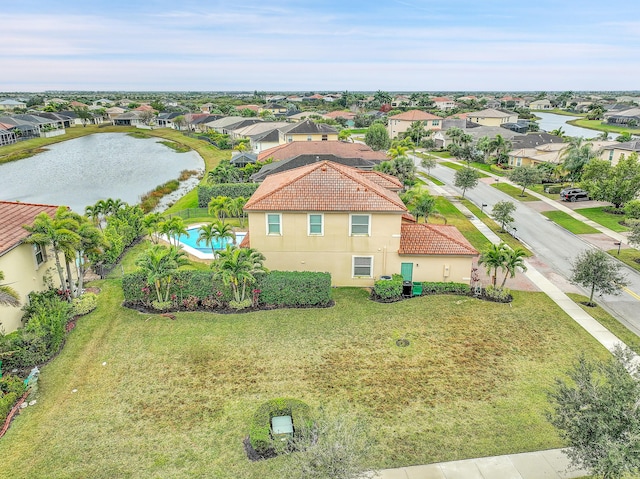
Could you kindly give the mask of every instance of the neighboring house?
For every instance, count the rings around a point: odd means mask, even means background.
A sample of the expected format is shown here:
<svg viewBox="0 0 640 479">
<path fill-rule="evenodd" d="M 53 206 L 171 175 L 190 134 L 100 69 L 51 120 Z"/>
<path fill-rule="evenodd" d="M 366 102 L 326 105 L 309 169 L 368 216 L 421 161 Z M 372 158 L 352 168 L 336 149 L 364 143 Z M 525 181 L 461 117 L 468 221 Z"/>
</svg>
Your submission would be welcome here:
<svg viewBox="0 0 640 479">
<path fill-rule="evenodd" d="M 3 123 L 0 123 L 0 146 L 3 146 L 15 143 L 17 142 L 17 138 L 15 133 L 13 130 L 13 125 L 7 125 Z"/>
<path fill-rule="evenodd" d="M 106 107 L 105 112 L 107 115 L 109 120 L 113 120 L 120 115 L 124 114 L 126 111 L 125 109 L 120 107 L 115 106 L 113 107 L 107 108 Z"/>
<path fill-rule="evenodd" d="M 316 123 L 308 119 L 297 123 L 293 123 L 278 129 L 279 133 L 279 143 L 282 144 L 298 141 L 338 141 L 338 131 L 331 126 L 324 124 Z"/>
<path fill-rule="evenodd" d="M 563 143 L 559 137 L 554 137 L 560 141 L 538 144 L 527 143 L 526 138 L 530 135 L 526 135 L 524 139 L 517 139 L 514 143 L 518 147 L 508 153 L 509 159 L 509 165 L 514 167 L 521 166 L 535 166 L 544 163 L 548 163 L 558 165 L 564 161 L 564 151 L 568 147 L 568 143 Z M 591 148 L 600 154 L 604 148 L 611 146 L 615 146 L 617 142 L 613 141 L 592 141 Z M 531 135 L 533 141 L 536 141 L 536 136 L 545 134 Z"/>
<path fill-rule="evenodd" d="M 441 110 L 447 110 L 452 109 L 456 107 L 456 105 L 455 101 L 447 97 L 432 97 L 434 98 L 430 98 L 433 102 L 435 107 Z"/>
<path fill-rule="evenodd" d="M 210 129 L 212 129 L 218 133 L 222 134 L 226 134 L 228 133 L 227 129 L 229 126 L 237 124 L 245 119 L 240 116 L 227 116 L 210 122 L 206 123 L 206 126 Z"/>
<path fill-rule="evenodd" d="M 0 101 L 0 110 L 26 109 L 26 103 L 19 101 L 18 101 L 11 99 L 7 99 Z"/>
<path fill-rule="evenodd" d="M 471 136 L 474 142 L 477 142 L 480 138 L 485 137 L 494 138 L 499 135 L 506 139 L 510 139 L 519 134 L 514 131 L 500 127 L 490 126 L 484 126 L 461 119 L 445 119 L 443 122 L 443 129 L 434 133 L 432 137 L 437 148 L 447 148 L 452 142 L 448 134 L 449 129 L 455 127 L 463 129 L 465 133 Z"/>
<path fill-rule="evenodd" d="M 635 153 L 640 154 L 640 140 L 631 141 L 622 143 L 616 142 L 610 145 L 602 147 L 600 158 L 609 161 L 614 167 L 623 158 L 628 157 L 630 154 Z"/>
<path fill-rule="evenodd" d="M 144 125 L 144 121 L 142 120 L 143 112 L 139 111 L 130 111 L 114 117 L 112 121 L 114 125 L 119 126 L 133 126 Z"/>
<path fill-rule="evenodd" d="M 236 152 L 232 157 L 230 161 L 231 164 L 239 168 L 242 168 L 250 164 L 256 163 L 257 159 L 257 155 L 249 152 Z"/>
<path fill-rule="evenodd" d="M 515 107 L 522 108 L 526 106 L 526 102 L 523 98 L 517 97 L 507 96 L 505 96 L 499 99 L 501 103 L 503 106 L 511 108 Z"/>
<path fill-rule="evenodd" d="M 55 284 L 58 276 L 56 273 L 52 274 L 50 270 L 55 268 L 53 253 L 39 246 L 25 243 L 29 233 L 22 226 L 32 224 L 36 216 L 43 212 L 53 217 L 58 206 L 4 201 L 0 201 L 0 265 L 0 269 L 5 275 L 4 283 L 10 285 L 20 296 L 21 305 L 24 305 L 29 293 L 33 291 L 41 291 L 47 289 L 46 277 L 50 277 Z M 23 313 L 19 307 L 0 306 L 0 333 L 8 334 L 22 326 L 21 320 Z"/>
<path fill-rule="evenodd" d="M 180 116 L 184 116 L 184 114 L 179 112 L 162 112 L 157 115 L 156 122 L 159 127 L 163 127 L 177 129 L 177 127 L 174 122 L 175 119 Z"/>
<path fill-rule="evenodd" d="M 423 121 L 425 130 L 440 130 L 442 127 L 442 118 L 430 113 L 419 110 L 411 110 L 389 117 L 388 120 L 388 125 L 387 127 L 390 138 L 393 139 L 397 138 L 401 133 L 405 133 L 410 128 L 411 124 L 417 121 Z"/>
<path fill-rule="evenodd" d="M 635 107 L 633 108 L 629 108 L 625 110 L 615 110 L 604 113 L 604 119 L 607 123 L 617 125 L 621 125 L 633 127 L 637 127 L 640 126 L 640 108 Z"/>
<path fill-rule="evenodd" d="M 551 103 L 548 99 L 543 99 L 539 100 L 536 100 L 529 103 L 529 109 L 534 110 L 549 110 L 553 109 L 553 105 Z"/>
<path fill-rule="evenodd" d="M 476 112 L 467 113 L 467 119 L 472 122 L 485 126 L 500 126 L 505 123 L 517 123 L 518 119 L 518 115 L 516 113 L 489 108 Z"/>
<path fill-rule="evenodd" d="M 356 158 L 373 162 L 378 163 L 389 159 L 385 153 L 381 151 L 375 151 L 365 144 L 339 141 L 313 141 L 309 142 L 294 142 L 281 145 L 262 151 L 258 156 L 258 161 L 263 161 L 270 158 L 275 162 L 286 160 L 302 155 L 331 155 L 342 158 Z"/>
<path fill-rule="evenodd" d="M 288 108 L 284 105 L 276 103 L 268 103 L 261 108 L 260 107 L 259 112 L 265 111 L 269 111 L 270 112 L 274 115 L 283 115 L 287 113 Z"/>
<path fill-rule="evenodd" d="M 64 128 L 64 123 L 60 118 L 52 119 L 41 116 L 26 114 L 12 115 L 12 118 L 16 121 L 23 122 L 35 126 L 38 132 L 38 136 L 46 138 L 64 135 L 66 132 Z"/>
<path fill-rule="evenodd" d="M 372 171 L 366 172 L 327 161 L 322 161 L 311 165 L 268 176 L 245 205 L 245 210 L 248 214 L 249 232 L 241 244 L 257 249 L 266 256 L 265 266 L 272 270 L 330 272 L 333 286 L 371 287 L 379 277 L 399 273 L 408 281 L 440 281 L 469 282 L 473 260 L 479 254 L 454 226 L 416 224 L 396 192 L 402 185 L 395 177 Z"/>
<path fill-rule="evenodd" d="M 312 116 L 319 116 L 319 114 L 314 111 L 305 111 L 301 112 L 298 112 L 287 116 L 287 121 L 296 122 L 298 122 L 307 119 L 311 119 Z"/>
</svg>

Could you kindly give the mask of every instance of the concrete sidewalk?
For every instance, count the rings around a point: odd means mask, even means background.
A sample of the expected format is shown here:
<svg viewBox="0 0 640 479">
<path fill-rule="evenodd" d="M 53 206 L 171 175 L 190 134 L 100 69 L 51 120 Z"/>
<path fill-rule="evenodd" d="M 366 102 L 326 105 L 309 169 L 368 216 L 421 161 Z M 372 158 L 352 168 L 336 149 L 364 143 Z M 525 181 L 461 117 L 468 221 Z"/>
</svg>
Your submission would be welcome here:
<svg viewBox="0 0 640 479">
<path fill-rule="evenodd" d="M 376 478 L 383 479 L 544 479 L 560 479 L 579 478 L 588 476 L 588 471 L 570 468 L 567 456 L 559 449 L 465 460 L 381 470 Z"/>
</svg>

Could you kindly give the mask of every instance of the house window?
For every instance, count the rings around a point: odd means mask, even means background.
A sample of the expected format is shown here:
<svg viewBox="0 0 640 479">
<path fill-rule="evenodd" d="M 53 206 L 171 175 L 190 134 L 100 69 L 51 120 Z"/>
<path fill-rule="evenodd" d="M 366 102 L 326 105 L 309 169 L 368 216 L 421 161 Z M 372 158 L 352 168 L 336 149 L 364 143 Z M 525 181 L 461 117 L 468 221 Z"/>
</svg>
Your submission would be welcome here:
<svg viewBox="0 0 640 479">
<path fill-rule="evenodd" d="M 610 150 L 609 153 L 609 161 L 612 162 L 614 154 L 614 150 Z"/>
<path fill-rule="evenodd" d="M 321 140 L 324 141 L 328 141 L 328 135 L 324 134 L 323 133 Z"/>
<path fill-rule="evenodd" d="M 516 166 L 521 166 L 522 158 L 517 158 L 516 162 Z"/>
<path fill-rule="evenodd" d="M 292 136 L 287 136 L 287 142 L 292 142 L 293 140 Z"/>
<path fill-rule="evenodd" d="M 432 120 L 432 125 L 435 126 L 439 126 L 440 122 L 439 120 Z"/>
<path fill-rule="evenodd" d="M 281 214 L 267 214 L 267 235 L 282 235 L 281 222 Z"/>
<path fill-rule="evenodd" d="M 41 246 L 43 245 L 35 244 L 34 242 L 33 246 L 34 254 L 36 262 L 36 267 L 38 267 L 44 263 L 46 262 L 46 254 L 45 249 Z"/>
<path fill-rule="evenodd" d="M 357 235 L 370 235 L 370 215 L 351 215 L 350 219 L 351 223 L 350 233 L 352 236 Z"/>
<path fill-rule="evenodd" d="M 319 235 L 319 236 L 323 235 L 323 214 L 308 214 L 308 234 L 311 235 Z"/>
<path fill-rule="evenodd" d="M 307 141 L 312 141 L 312 136 L 310 135 L 307 136 Z"/>
<path fill-rule="evenodd" d="M 373 256 L 353 256 L 352 259 L 353 262 L 352 267 L 353 277 L 364 277 L 369 278 L 373 277 Z"/>
</svg>

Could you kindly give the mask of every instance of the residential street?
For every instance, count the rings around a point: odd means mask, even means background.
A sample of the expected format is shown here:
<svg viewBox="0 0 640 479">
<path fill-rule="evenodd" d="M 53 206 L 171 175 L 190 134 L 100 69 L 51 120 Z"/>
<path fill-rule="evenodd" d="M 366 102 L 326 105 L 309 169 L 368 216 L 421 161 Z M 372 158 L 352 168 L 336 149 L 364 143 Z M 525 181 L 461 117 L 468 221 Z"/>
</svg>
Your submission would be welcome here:
<svg viewBox="0 0 640 479">
<path fill-rule="evenodd" d="M 589 294 L 568 281 L 573 260 L 578 253 L 588 248 L 596 246 L 560 227 L 542 215 L 532 206 L 538 202 L 520 202 L 487 184 L 495 180 L 483 179 L 474 190 L 467 191 L 465 197 L 480 206 L 485 203 L 484 211 L 490 212 L 496 202 L 504 200 L 512 201 L 517 207 L 514 217 L 515 234 L 536 256 L 531 260 L 539 271 L 563 291 L 570 292 L 580 290 L 584 294 Z M 631 330 L 640 335 L 640 274 L 625 266 L 629 283 L 627 291 L 618 296 L 596 297 L 597 301 L 611 312 Z M 431 175 L 446 183 L 446 189 L 458 195 L 462 192 L 453 186 L 455 170 L 439 165 L 431 171 Z M 597 242 L 604 246 L 608 242 L 606 236 L 600 234 Z M 612 249 L 614 240 L 610 239 L 611 246 L 605 249 Z M 587 235 L 591 241 L 594 235 Z"/>
</svg>

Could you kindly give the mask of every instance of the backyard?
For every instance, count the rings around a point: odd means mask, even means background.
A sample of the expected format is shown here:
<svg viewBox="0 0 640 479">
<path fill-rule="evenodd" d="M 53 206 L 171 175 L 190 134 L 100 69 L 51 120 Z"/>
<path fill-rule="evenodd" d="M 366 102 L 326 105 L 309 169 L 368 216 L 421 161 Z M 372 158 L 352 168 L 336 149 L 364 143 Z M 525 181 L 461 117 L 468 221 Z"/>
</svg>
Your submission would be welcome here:
<svg viewBox="0 0 640 479">
<path fill-rule="evenodd" d="M 176 321 L 121 308 L 122 294 L 118 279 L 94 283 L 101 288 L 98 310 L 80 319 L 61 354 L 42 370 L 36 404 L 21 413 L 0 443 L 1 478 L 126 477 L 158 477 L 277 478 L 285 457 L 256 462 L 247 460 L 242 444 L 254 411 L 263 401 L 282 396 L 298 398 L 316 408 L 322 405 L 332 414 L 352 414 L 367 419 L 377 444 L 367 455 L 372 469 L 560 447 L 562 443 L 543 415 L 548 408 L 545 392 L 581 351 L 589 357 L 605 357 L 608 353 L 541 293 L 515 293 L 513 304 L 490 303 L 462 296 L 426 296 L 388 305 L 371 302 L 365 289 L 334 289 L 335 307 L 324 309 L 290 309 L 237 314 L 178 313 Z M 397 339 L 408 339 L 409 347 L 397 347 Z"/>
</svg>

